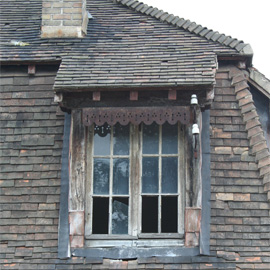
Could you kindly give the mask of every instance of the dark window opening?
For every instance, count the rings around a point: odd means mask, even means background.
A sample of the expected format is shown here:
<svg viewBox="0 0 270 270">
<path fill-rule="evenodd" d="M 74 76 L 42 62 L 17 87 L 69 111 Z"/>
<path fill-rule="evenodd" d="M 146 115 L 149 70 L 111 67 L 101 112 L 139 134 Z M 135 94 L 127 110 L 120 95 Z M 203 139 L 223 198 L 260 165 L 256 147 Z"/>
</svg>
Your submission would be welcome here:
<svg viewBox="0 0 270 270">
<path fill-rule="evenodd" d="M 142 233 L 157 233 L 158 231 L 158 196 L 152 196 L 154 197 L 146 196 L 142 196 Z"/>
<path fill-rule="evenodd" d="M 163 196 L 162 198 L 162 202 L 161 225 L 161 232 L 164 233 L 176 233 L 177 231 L 178 224 L 177 220 L 178 220 L 177 216 L 178 212 L 178 206 L 177 208 L 178 203 L 178 199 L 176 196 L 172 197 L 167 197 Z"/>
<path fill-rule="evenodd" d="M 93 213 L 92 226 L 93 234 L 108 234 L 108 226 L 109 216 L 108 218 L 109 212 L 109 199 L 107 198 L 93 198 Z"/>
</svg>

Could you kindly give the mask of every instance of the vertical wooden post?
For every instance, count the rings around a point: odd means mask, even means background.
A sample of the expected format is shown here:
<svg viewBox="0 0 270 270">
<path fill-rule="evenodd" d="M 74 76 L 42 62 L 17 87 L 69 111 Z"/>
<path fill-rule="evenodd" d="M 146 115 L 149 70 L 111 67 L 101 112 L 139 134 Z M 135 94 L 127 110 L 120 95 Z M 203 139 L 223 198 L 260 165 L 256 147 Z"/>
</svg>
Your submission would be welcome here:
<svg viewBox="0 0 270 270">
<path fill-rule="evenodd" d="M 70 210 L 84 210 L 84 196 L 85 190 L 84 186 L 85 186 L 84 180 L 85 176 L 85 153 L 84 148 L 85 144 L 84 131 L 84 127 L 81 120 L 81 110 L 76 110 L 72 112 L 72 121 L 71 125 L 72 125 L 71 131 L 72 133 L 71 137 L 70 166 L 71 173 L 70 190 Z"/>
<path fill-rule="evenodd" d="M 69 211 L 70 233 L 70 237 L 71 247 L 84 247 L 84 214 L 85 192 L 85 132 L 84 127 L 82 123 L 81 113 L 80 109 L 72 111 L 71 132 L 70 157 L 70 181 L 69 204 Z"/>
</svg>

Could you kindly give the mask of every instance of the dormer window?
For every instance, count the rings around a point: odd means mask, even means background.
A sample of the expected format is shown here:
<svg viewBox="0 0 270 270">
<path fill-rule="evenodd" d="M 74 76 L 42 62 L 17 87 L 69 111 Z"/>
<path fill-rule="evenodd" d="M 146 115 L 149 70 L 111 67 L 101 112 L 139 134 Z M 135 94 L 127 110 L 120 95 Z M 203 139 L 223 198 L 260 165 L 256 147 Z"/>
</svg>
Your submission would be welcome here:
<svg viewBox="0 0 270 270">
<path fill-rule="evenodd" d="M 69 227 L 71 252 L 75 256 L 101 256 L 122 258 L 141 257 L 147 247 L 152 247 L 151 252 L 146 256 L 161 256 L 169 246 L 175 256 L 187 249 L 189 254 L 199 254 L 200 242 L 205 240 L 200 239 L 202 194 L 201 169 L 202 157 L 199 126 L 209 123 L 209 117 L 202 122 L 200 111 L 196 104 L 187 106 L 155 106 L 141 107 L 137 106 L 118 107 L 100 106 L 100 103 L 95 103 L 99 106 L 72 110 L 71 115 L 69 162 Z M 193 134 L 193 121 L 196 121 L 198 132 Z M 208 250 L 208 243 L 201 250 Z M 204 169 L 208 171 L 208 164 Z"/>
</svg>

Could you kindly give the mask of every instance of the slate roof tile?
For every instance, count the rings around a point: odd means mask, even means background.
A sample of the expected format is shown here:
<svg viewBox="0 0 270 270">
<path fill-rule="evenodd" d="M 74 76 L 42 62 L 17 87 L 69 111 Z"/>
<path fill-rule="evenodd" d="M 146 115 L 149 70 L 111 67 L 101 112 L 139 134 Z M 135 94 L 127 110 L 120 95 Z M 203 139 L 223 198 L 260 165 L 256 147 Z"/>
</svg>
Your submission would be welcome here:
<svg viewBox="0 0 270 270">
<path fill-rule="evenodd" d="M 54 88 L 58 91 L 68 88 L 89 88 L 109 86 L 119 87 L 136 85 L 145 86 L 183 84 L 204 84 L 213 85 L 215 81 L 216 54 L 234 55 L 238 54 L 246 47 L 245 43 L 210 30 L 195 23 L 134 0 L 98 0 L 88 1 L 87 8 L 95 18 L 89 21 L 87 37 L 80 39 L 40 39 L 40 33 L 42 2 L 38 0 L 31 0 L 27 2 L 20 0 L 12 0 L 10 1 L 1 1 L 1 14 L 0 18 L 1 36 L 1 61 L 52 61 L 61 60 L 60 68 L 56 78 Z M 146 72 L 141 73 L 140 83 L 133 79 L 143 68 Z M 97 70 L 105 75 L 101 78 L 95 76 Z M 170 77 L 171 68 L 174 68 L 175 78 Z M 185 69 L 188 65 L 190 69 L 188 74 Z M 13 45 L 21 41 L 21 46 Z M 164 70 L 155 68 L 164 66 Z M 150 73 L 155 69 L 155 75 Z M 174 24 L 178 27 L 170 27 Z M 159 76 L 158 80 L 153 76 Z M 119 78 L 111 80 L 111 77 Z"/>
</svg>

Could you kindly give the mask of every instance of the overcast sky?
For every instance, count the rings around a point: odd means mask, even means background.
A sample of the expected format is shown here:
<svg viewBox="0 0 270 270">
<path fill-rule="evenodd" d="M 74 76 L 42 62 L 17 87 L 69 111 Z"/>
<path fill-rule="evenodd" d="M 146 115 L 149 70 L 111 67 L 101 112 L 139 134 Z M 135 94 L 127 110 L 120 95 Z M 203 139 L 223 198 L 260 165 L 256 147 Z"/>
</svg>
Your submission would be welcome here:
<svg viewBox="0 0 270 270">
<path fill-rule="evenodd" d="M 211 0 L 140 0 L 144 3 L 163 10 L 183 18 L 188 19 L 208 28 L 219 32 L 250 44 L 254 52 L 253 61 L 253 65 L 270 80 L 270 7 L 270 0 L 224 0 L 226 1 Z"/>
</svg>

